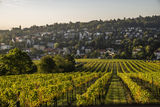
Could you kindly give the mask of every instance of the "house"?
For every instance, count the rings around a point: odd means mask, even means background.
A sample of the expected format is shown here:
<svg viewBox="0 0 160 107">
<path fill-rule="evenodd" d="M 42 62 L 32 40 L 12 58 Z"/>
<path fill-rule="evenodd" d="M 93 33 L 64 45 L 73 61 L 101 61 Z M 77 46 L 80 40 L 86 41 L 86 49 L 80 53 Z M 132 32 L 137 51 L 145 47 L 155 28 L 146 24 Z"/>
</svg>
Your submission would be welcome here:
<svg viewBox="0 0 160 107">
<path fill-rule="evenodd" d="M 49 42 L 47 43 L 47 47 L 52 48 L 53 48 L 54 44 L 55 43 Z"/>
<path fill-rule="evenodd" d="M 84 50 L 86 48 L 83 46 L 82 45 L 81 50 Z"/>
<path fill-rule="evenodd" d="M 84 38 L 84 37 L 82 33 L 80 31 L 79 36 L 79 40 L 85 39 Z"/>
<path fill-rule="evenodd" d="M 30 46 L 31 46 L 32 43 L 31 40 L 27 39 L 26 44 Z"/>
<path fill-rule="evenodd" d="M 38 51 L 39 49 L 39 45 L 33 45 L 33 48 L 37 49 Z"/>
<path fill-rule="evenodd" d="M 108 38 L 108 36 L 105 36 L 106 41 Z"/>
<path fill-rule="evenodd" d="M 113 34 L 113 32 L 105 32 L 106 36 L 107 35 Z"/>
<path fill-rule="evenodd" d="M 39 50 L 44 50 L 45 48 L 45 46 L 44 45 L 40 45 Z"/>
<path fill-rule="evenodd" d="M 141 51 L 141 48 L 135 48 L 134 50 L 133 48 L 132 54 L 134 55 Z"/>
<path fill-rule="evenodd" d="M 0 43 L 1 46 L 5 45 L 5 43 Z"/>
<path fill-rule="evenodd" d="M 87 37 L 88 35 L 87 31 L 86 33 L 85 31 L 83 34 L 83 37 Z"/>
<path fill-rule="evenodd" d="M 102 55 L 106 54 L 106 50 L 105 49 L 101 49 L 100 51 L 99 49 L 100 54 Z"/>
<path fill-rule="evenodd" d="M 64 51 L 63 54 L 70 54 L 71 53 L 69 49 L 66 47 L 64 47 L 63 50 Z"/>
<path fill-rule="evenodd" d="M 18 42 L 23 42 L 24 40 L 24 39 L 20 37 L 16 37 L 15 40 Z"/>
<path fill-rule="evenodd" d="M 89 30 L 87 28 L 83 28 L 84 32 L 85 31 Z"/>
<path fill-rule="evenodd" d="M 56 37 L 52 37 L 52 40 L 55 40 Z"/>
<path fill-rule="evenodd" d="M 89 40 L 92 40 L 92 37 L 88 37 Z"/>
<path fill-rule="evenodd" d="M 14 41 L 16 41 L 13 37 L 11 41 L 14 43 L 16 42 Z"/>
<path fill-rule="evenodd" d="M 33 49 L 34 48 L 38 50 L 44 50 L 45 48 L 45 46 L 43 45 L 33 45 Z"/>
<path fill-rule="evenodd" d="M 29 38 L 29 35 L 26 35 L 22 38 L 27 39 Z"/>
<path fill-rule="evenodd" d="M 80 50 L 77 50 L 76 55 L 80 55 Z"/>
<path fill-rule="evenodd" d="M 74 32 L 76 30 L 72 29 L 68 29 L 67 32 L 69 33 L 70 32 Z"/>
<path fill-rule="evenodd" d="M 112 48 L 106 48 L 106 51 L 109 52 L 114 52 L 114 49 Z"/>
<path fill-rule="evenodd" d="M 115 43 L 116 45 L 120 45 L 122 40 L 116 40 Z"/>
<path fill-rule="evenodd" d="M 85 49 L 85 52 L 86 54 L 91 52 L 91 49 Z"/>
<path fill-rule="evenodd" d="M 23 42 L 24 40 L 25 39 L 21 38 L 17 41 L 19 42 Z"/>
<path fill-rule="evenodd" d="M 154 34 L 154 38 L 157 38 L 159 36 L 155 35 Z"/>
<path fill-rule="evenodd" d="M 116 53 L 114 52 L 110 52 L 109 55 L 112 56 Z"/>
<path fill-rule="evenodd" d="M 160 48 L 158 51 L 157 49 L 154 53 L 156 57 L 157 60 L 160 60 Z"/>
<path fill-rule="evenodd" d="M 29 49 L 25 49 L 22 51 L 30 53 L 32 51 Z"/>
<path fill-rule="evenodd" d="M 139 32 L 142 33 L 142 29 L 139 29 Z"/>
<path fill-rule="evenodd" d="M 1 45 L 1 49 L 0 47 L 1 50 L 11 49 L 11 46 L 9 45 Z"/>
<path fill-rule="evenodd" d="M 95 33 L 96 36 L 100 36 L 102 34 L 98 32 Z"/>
<path fill-rule="evenodd" d="M 42 38 L 40 37 L 36 38 L 39 40 L 42 40 Z"/>
<path fill-rule="evenodd" d="M 111 56 L 113 56 L 114 55 L 116 51 L 112 48 L 108 48 L 106 49 L 106 53 L 107 53 Z"/>
</svg>

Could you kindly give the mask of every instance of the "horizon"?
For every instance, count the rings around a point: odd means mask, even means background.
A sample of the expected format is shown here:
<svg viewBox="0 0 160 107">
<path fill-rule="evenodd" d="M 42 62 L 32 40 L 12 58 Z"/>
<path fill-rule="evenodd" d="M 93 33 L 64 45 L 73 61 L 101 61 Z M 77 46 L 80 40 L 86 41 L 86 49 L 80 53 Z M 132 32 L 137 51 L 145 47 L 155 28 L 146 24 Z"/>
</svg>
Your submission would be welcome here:
<svg viewBox="0 0 160 107">
<path fill-rule="evenodd" d="M 45 26 L 46 24 L 50 25 L 55 23 L 84 22 L 88 22 L 94 20 L 104 20 L 102 21 L 108 20 L 128 18 L 135 18 L 139 16 L 145 17 L 147 16 L 160 15 L 160 0 L 129 0 L 100 0 L 68 0 L 69 1 L 61 0 L 11 0 L 0 0 L 0 11 L 1 15 L 0 16 L 1 20 L 0 21 L 1 25 L 0 26 L 0 30 L 9 30 L 15 27 L 22 26 L 22 28 L 28 28 L 34 25 L 39 26 Z"/>
<path fill-rule="evenodd" d="M 82 23 L 88 23 L 92 21 L 101 21 L 99 20 L 105 21 L 118 20 L 118 19 L 123 20 L 124 18 L 128 19 L 131 18 L 129 19 L 134 19 L 140 17 L 140 16 L 143 17 L 149 17 L 156 16 L 160 16 L 160 15 L 156 15 L 146 16 L 142 16 L 140 15 L 136 17 L 129 17 L 125 18 L 127 17 L 121 18 L 108 19 L 106 20 L 98 19 L 94 20 L 93 18 L 93 20 L 85 21 L 79 21 L 71 22 L 73 21 L 65 22 L 56 22 L 48 24 L 40 25 L 33 25 L 25 27 L 21 26 L 22 25 L 12 27 L 9 29 L 0 29 L 1 30 L 11 30 L 13 28 L 17 28 L 21 27 L 22 30 L 26 28 L 29 28 L 33 26 L 40 26 L 53 25 L 56 23 L 59 24 L 69 24 L 70 22 L 75 23 L 79 22 Z"/>
</svg>

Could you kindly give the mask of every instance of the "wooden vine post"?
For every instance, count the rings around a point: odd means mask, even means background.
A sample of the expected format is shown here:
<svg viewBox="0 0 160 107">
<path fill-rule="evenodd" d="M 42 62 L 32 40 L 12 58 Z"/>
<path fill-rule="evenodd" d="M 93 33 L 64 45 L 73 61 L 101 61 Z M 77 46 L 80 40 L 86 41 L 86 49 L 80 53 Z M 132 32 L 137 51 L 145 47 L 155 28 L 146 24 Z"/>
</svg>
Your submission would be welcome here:
<svg viewBox="0 0 160 107">
<path fill-rule="evenodd" d="M 19 98 L 20 92 L 18 92 L 17 97 L 16 107 L 20 107 L 20 102 Z"/>
<path fill-rule="evenodd" d="M 54 104 L 53 107 L 57 107 L 57 97 L 53 97 L 55 98 L 52 100 L 54 100 Z"/>
</svg>

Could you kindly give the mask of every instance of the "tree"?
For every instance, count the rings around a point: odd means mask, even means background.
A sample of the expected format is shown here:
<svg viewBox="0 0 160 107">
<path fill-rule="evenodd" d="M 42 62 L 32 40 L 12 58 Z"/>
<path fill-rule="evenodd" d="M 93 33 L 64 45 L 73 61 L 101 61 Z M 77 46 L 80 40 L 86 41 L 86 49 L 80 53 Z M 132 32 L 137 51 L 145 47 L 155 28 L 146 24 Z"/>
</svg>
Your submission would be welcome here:
<svg viewBox="0 0 160 107">
<path fill-rule="evenodd" d="M 6 70 L 5 65 L 1 60 L 0 63 L 0 75 L 5 75 L 6 74 Z M 0 55 L 0 59 L 4 58 L 3 57 L 3 55 Z"/>
<path fill-rule="evenodd" d="M 75 64 L 75 60 L 73 56 L 69 54 L 67 55 L 65 55 L 65 59 L 68 59 L 66 60 L 73 62 L 71 63 Z"/>
<path fill-rule="evenodd" d="M 37 69 L 36 65 L 35 65 L 27 54 L 27 53 L 21 51 L 20 49 L 16 48 L 11 50 L 10 50 L 8 54 L 2 55 L 0 58 L 1 62 L 0 60 L 0 71 L 1 75 L 5 75 L 4 74 L 8 75 L 23 74 L 28 74 L 33 73 L 37 71 Z"/>
<path fill-rule="evenodd" d="M 40 70 L 38 70 L 42 73 L 52 73 L 56 65 L 55 66 L 55 62 L 52 58 L 52 56 L 48 56 L 50 55 L 46 56 L 45 56 L 41 58 L 39 66 Z"/>
<path fill-rule="evenodd" d="M 95 50 L 94 52 L 91 52 L 90 57 L 92 58 L 96 58 L 100 57 L 100 52 L 99 52 Z"/>
<path fill-rule="evenodd" d="M 145 48 L 146 55 L 149 56 L 151 55 L 151 48 L 148 44 Z"/>
<path fill-rule="evenodd" d="M 124 52 L 121 52 L 120 57 L 126 59 L 126 52 L 122 51 Z"/>
<path fill-rule="evenodd" d="M 64 57 L 60 56 L 61 55 L 56 55 L 55 57 L 54 55 L 54 60 L 58 69 L 58 72 L 72 72 L 74 70 L 75 66 L 75 62 L 72 56 L 68 55 Z"/>
<path fill-rule="evenodd" d="M 137 54 L 138 57 L 136 58 L 140 59 L 144 59 L 145 54 L 143 53 L 145 52 L 141 51 L 137 53 Z"/>
<path fill-rule="evenodd" d="M 54 46 L 54 48 L 59 48 L 59 43 L 55 43 Z"/>
<path fill-rule="evenodd" d="M 132 57 L 135 58 L 140 59 L 144 59 L 145 57 L 145 51 L 143 47 L 144 46 L 139 45 L 139 46 L 133 48 L 133 51 L 134 53 L 132 53 Z M 134 52 L 134 51 L 135 51 L 136 52 Z"/>
<path fill-rule="evenodd" d="M 65 58 L 67 61 L 67 65 L 69 69 L 69 71 L 73 71 L 75 68 L 75 60 L 73 56 L 68 54 L 68 55 L 65 56 Z"/>
</svg>

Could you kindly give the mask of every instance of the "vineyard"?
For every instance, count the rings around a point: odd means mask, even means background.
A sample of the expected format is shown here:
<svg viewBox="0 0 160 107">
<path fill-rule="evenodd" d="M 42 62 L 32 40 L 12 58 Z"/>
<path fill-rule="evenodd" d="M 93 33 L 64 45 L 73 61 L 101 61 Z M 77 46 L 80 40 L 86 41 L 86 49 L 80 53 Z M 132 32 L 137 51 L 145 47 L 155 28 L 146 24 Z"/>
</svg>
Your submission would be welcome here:
<svg viewBox="0 0 160 107">
<path fill-rule="evenodd" d="M 1 76 L 0 79 L 0 106 L 7 106 L 14 107 L 12 106 L 33 107 L 37 106 L 46 107 L 69 106 L 83 106 L 96 105 L 119 104 L 160 104 L 160 62 L 155 63 L 151 62 L 147 62 L 140 60 L 117 60 L 89 59 L 77 59 L 76 69 L 75 72 L 67 73 L 40 74 L 25 74 L 21 75 Z"/>
</svg>

